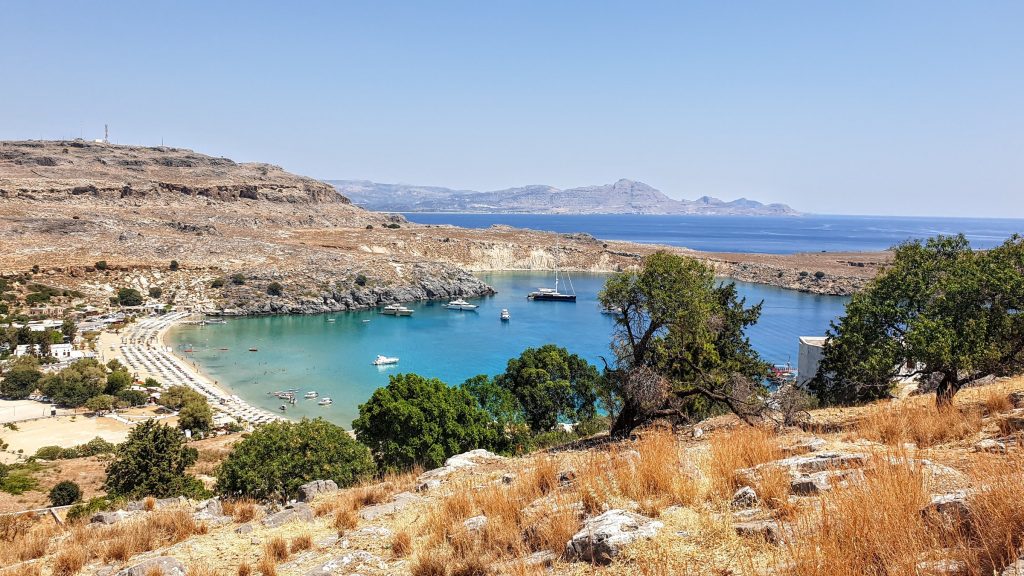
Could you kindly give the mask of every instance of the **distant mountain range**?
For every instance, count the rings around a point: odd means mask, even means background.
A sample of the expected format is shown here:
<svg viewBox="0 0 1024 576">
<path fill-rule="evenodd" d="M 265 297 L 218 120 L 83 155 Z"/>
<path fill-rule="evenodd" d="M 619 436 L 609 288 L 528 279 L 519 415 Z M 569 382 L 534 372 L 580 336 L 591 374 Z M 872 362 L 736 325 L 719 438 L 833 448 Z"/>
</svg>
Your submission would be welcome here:
<svg viewBox="0 0 1024 576">
<path fill-rule="evenodd" d="M 714 197 L 704 196 L 695 200 L 675 200 L 647 184 L 626 179 L 621 179 L 612 184 L 563 189 L 545 185 L 536 185 L 485 192 L 400 184 L 387 184 L 354 180 L 327 180 L 341 193 L 355 204 L 371 210 L 395 212 L 458 212 L 556 214 L 691 214 L 714 215 L 799 215 L 797 211 L 784 204 L 776 203 L 767 204 L 743 198 L 727 202 Z"/>
</svg>

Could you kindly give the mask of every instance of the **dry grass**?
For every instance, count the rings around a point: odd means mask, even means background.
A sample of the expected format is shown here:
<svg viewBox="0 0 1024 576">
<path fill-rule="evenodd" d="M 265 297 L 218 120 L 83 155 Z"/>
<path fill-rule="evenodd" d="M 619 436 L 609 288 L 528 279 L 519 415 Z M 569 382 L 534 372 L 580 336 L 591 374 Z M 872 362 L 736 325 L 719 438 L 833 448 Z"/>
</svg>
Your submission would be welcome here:
<svg viewBox="0 0 1024 576">
<path fill-rule="evenodd" d="M 981 416 L 975 408 L 951 406 L 939 410 L 930 399 L 915 400 L 881 404 L 870 410 L 864 418 L 858 423 L 857 432 L 860 437 L 898 447 L 905 443 L 911 442 L 922 448 L 926 448 L 968 438 L 978 433 L 982 427 Z"/>
<path fill-rule="evenodd" d="M 281 562 L 287 559 L 289 555 L 289 548 L 287 543 L 282 537 L 274 537 L 265 543 L 263 548 L 264 556 L 272 559 L 276 562 Z"/>
<path fill-rule="evenodd" d="M 786 572 L 794 576 L 838 576 L 842 574 L 901 576 L 916 576 L 918 559 L 930 546 L 932 541 L 921 513 L 929 498 L 925 489 L 921 471 L 904 458 L 898 456 L 881 462 L 867 471 L 862 479 L 852 482 L 848 488 L 835 490 L 824 495 L 819 509 L 807 511 L 797 522 L 798 536 L 787 543 L 792 562 Z"/>
<path fill-rule="evenodd" d="M 151 566 L 145 571 L 144 576 L 167 576 L 163 570 L 160 566 Z"/>
<path fill-rule="evenodd" d="M 743 482 L 735 471 L 782 458 L 783 454 L 773 431 L 769 429 L 755 426 L 742 426 L 733 430 L 712 436 L 709 442 L 710 458 L 707 464 L 707 471 L 709 479 L 709 495 L 718 498 L 730 498 Z"/>
<path fill-rule="evenodd" d="M 403 530 L 394 534 L 391 543 L 391 550 L 394 557 L 399 558 L 408 556 L 412 551 L 413 546 L 412 537 L 408 531 Z"/>
<path fill-rule="evenodd" d="M 143 500 L 143 507 L 145 511 L 150 512 L 155 510 L 156 504 L 156 499 L 150 495 Z"/>
<path fill-rule="evenodd" d="M 970 496 L 968 500 L 971 521 L 964 537 L 962 558 L 968 565 L 977 567 L 979 574 L 997 573 L 1020 556 L 1024 540 L 1024 458 L 1018 453 L 1005 458 L 991 459 L 977 463 L 972 472 L 976 485 L 985 487 Z"/>
<path fill-rule="evenodd" d="M 253 569 L 252 565 L 245 559 L 243 559 L 237 568 L 237 576 L 251 576 Z"/>
<path fill-rule="evenodd" d="M 448 568 L 450 559 L 447 554 L 440 552 L 435 549 L 422 551 L 414 558 L 410 567 L 410 572 L 411 576 L 448 576 Z"/>
<path fill-rule="evenodd" d="M 993 415 L 1009 411 L 1014 408 L 1007 391 L 1004 387 L 998 386 L 991 386 L 979 392 L 979 402 L 983 409 L 986 415 Z"/>
<path fill-rule="evenodd" d="M 698 487 L 694 479 L 682 471 L 684 463 L 680 457 L 680 449 L 676 436 L 663 431 L 645 433 L 633 446 L 635 450 L 632 458 L 620 457 L 614 459 L 613 474 L 622 495 L 639 503 L 642 512 L 649 515 L 657 516 L 661 510 L 670 505 L 687 505 L 697 501 Z"/>
<path fill-rule="evenodd" d="M 293 537 L 290 544 L 290 550 L 292 554 L 311 549 L 313 545 L 311 534 L 304 534 Z"/>
<path fill-rule="evenodd" d="M 358 523 L 359 517 L 356 510 L 349 508 L 343 508 L 337 510 L 335 513 L 333 523 L 334 528 L 338 531 L 339 537 L 347 531 L 356 527 Z"/>
<path fill-rule="evenodd" d="M 237 500 L 225 500 L 221 502 L 223 515 L 231 516 L 236 523 L 245 523 L 254 519 L 257 515 L 258 505 L 254 500 L 248 499 L 241 499 Z"/>
<path fill-rule="evenodd" d="M 193 563 L 188 566 L 185 576 L 218 576 L 218 572 L 212 567 L 206 564 L 201 564 Z"/>
<path fill-rule="evenodd" d="M 71 545 L 65 545 L 61 551 L 55 556 L 51 568 L 51 574 L 54 576 L 71 576 L 78 573 L 84 566 L 88 562 L 89 556 L 88 550 L 83 546 L 73 542 Z"/>
<path fill-rule="evenodd" d="M 256 570 L 263 576 L 277 576 L 276 562 L 271 557 L 264 555 L 259 560 L 256 565 Z"/>
<path fill-rule="evenodd" d="M 17 566 L 0 571 L 0 576 L 42 576 L 42 564 L 37 562 L 35 563 L 24 563 Z"/>
<path fill-rule="evenodd" d="M 756 479 L 751 487 L 753 488 L 762 502 L 775 512 L 775 516 L 779 518 L 790 518 L 796 513 L 796 507 L 789 500 L 792 479 L 787 469 L 776 466 L 768 466 L 758 470 Z"/>
</svg>

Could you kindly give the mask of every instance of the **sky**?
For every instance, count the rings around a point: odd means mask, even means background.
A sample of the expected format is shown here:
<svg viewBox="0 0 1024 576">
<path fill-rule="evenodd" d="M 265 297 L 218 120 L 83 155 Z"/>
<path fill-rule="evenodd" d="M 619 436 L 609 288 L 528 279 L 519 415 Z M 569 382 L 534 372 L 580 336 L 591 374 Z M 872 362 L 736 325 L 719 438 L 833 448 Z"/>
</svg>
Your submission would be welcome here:
<svg viewBox="0 0 1024 576">
<path fill-rule="evenodd" d="M 107 123 L 114 143 L 184 147 L 237 160 L 266 162 L 322 179 L 362 179 L 486 190 L 533 184 L 573 187 L 630 178 L 648 183 L 675 198 L 710 196 L 784 202 L 801 211 L 834 214 L 1024 217 L 1024 1 L 738 2 L 471 1 L 109 2 L 0 0 L 0 139 L 100 138 Z"/>
</svg>

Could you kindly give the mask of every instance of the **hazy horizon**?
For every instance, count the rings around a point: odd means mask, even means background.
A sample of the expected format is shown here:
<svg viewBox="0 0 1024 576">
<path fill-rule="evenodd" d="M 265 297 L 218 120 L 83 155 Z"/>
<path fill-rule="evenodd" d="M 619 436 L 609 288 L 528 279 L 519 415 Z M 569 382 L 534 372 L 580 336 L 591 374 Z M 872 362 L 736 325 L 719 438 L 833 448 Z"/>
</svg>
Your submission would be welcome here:
<svg viewBox="0 0 1024 576">
<path fill-rule="evenodd" d="M 30 3 L 5 2 L 4 105 L 0 107 L 0 139 L 101 138 L 108 123 L 112 142 L 181 147 L 241 161 L 267 162 L 319 179 L 365 180 L 473 190 L 496 190 L 539 183 L 564 188 L 605 184 L 624 178 L 641 181 L 674 198 L 748 198 L 815 214 L 1024 218 L 1024 76 L 1018 72 L 1024 59 L 1024 3 L 869 2 L 852 5 L 812 3 L 537 2 L 503 3 L 300 2 L 283 5 L 259 2 L 89 3 L 43 0 Z"/>
</svg>

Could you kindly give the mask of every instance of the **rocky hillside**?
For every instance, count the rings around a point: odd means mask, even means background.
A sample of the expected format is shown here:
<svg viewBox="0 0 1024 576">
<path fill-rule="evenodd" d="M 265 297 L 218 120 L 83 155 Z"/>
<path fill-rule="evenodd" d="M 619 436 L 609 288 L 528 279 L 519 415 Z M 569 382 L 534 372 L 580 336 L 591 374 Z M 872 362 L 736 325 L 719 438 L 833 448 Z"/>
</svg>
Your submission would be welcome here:
<svg viewBox="0 0 1024 576">
<path fill-rule="evenodd" d="M 890 576 L 1018 576 L 1024 529 L 1024 458 L 1019 440 L 1024 426 L 1024 379 L 1015 378 L 961 391 L 952 410 L 938 412 L 930 396 L 914 396 L 863 407 L 813 411 L 799 427 L 747 427 L 731 417 L 719 417 L 684 430 L 646 429 L 630 440 L 612 441 L 600 436 L 558 449 L 509 459 L 479 450 L 451 457 L 441 469 L 390 476 L 366 485 L 340 490 L 330 481 L 306 484 L 301 501 L 284 506 L 247 501 L 211 500 L 196 502 L 173 499 L 128 503 L 70 526 L 58 525 L 49 514 L 0 517 L 0 575 L 150 575 L 231 575 L 235 574 L 469 576 L 695 575 L 828 576 L 883 574 Z M 227 450 L 222 440 L 198 442 L 201 466 L 209 470 Z M 43 490 L 61 478 L 46 476 Z"/>
<path fill-rule="evenodd" d="M 611 184 L 564 189 L 543 185 L 537 185 L 486 192 L 455 190 L 445 188 L 394 184 L 383 184 L 366 181 L 329 181 L 343 194 L 359 205 L 371 210 L 401 212 L 485 212 L 551 214 L 692 214 L 715 215 L 794 215 L 799 214 L 785 204 L 767 204 L 743 198 L 727 202 L 706 195 L 694 201 L 673 199 L 644 183 L 623 179 Z"/>
</svg>

